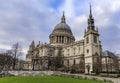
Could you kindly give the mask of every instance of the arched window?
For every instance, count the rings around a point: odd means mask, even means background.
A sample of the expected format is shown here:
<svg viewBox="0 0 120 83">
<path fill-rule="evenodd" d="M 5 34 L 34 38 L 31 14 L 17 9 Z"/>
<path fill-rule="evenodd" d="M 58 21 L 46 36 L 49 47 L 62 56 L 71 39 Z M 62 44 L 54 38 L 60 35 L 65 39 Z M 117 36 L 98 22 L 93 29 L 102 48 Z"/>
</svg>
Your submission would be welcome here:
<svg viewBox="0 0 120 83">
<path fill-rule="evenodd" d="M 89 53 L 89 49 L 87 49 L 87 53 Z"/>
</svg>

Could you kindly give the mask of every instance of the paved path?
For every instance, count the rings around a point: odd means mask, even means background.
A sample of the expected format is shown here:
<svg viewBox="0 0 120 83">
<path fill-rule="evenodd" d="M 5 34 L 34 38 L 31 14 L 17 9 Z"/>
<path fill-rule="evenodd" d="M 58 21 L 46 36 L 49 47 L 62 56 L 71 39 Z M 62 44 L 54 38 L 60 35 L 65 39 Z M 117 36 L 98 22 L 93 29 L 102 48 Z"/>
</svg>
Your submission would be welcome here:
<svg viewBox="0 0 120 83">
<path fill-rule="evenodd" d="M 84 75 L 82 76 L 87 76 L 92 78 L 96 78 L 101 80 L 108 79 L 106 80 L 111 80 L 115 83 L 120 83 L 120 78 L 112 78 L 106 77 L 94 76 Z"/>
<path fill-rule="evenodd" d="M 62 74 L 71 75 L 80 76 L 84 78 L 87 77 L 89 79 L 97 78 L 97 79 L 102 81 L 106 80 L 110 80 L 114 82 L 115 83 L 120 83 L 120 78 L 112 78 L 106 77 L 94 76 L 81 74 L 74 74 L 64 73 L 60 73 Z"/>
</svg>

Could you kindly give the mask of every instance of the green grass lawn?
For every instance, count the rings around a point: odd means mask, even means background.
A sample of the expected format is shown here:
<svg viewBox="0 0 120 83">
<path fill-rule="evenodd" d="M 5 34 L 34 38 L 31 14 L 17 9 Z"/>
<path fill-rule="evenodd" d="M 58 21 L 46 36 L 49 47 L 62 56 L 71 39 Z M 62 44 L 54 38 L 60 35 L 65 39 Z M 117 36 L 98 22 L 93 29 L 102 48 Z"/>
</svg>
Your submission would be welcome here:
<svg viewBox="0 0 120 83">
<path fill-rule="evenodd" d="M 25 76 L 21 77 L 10 77 L 0 78 L 0 83 L 109 83 L 107 82 L 101 82 L 90 80 L 79 79 L 71 78 L 64 77 L 52 76 Z"/>
</svg>

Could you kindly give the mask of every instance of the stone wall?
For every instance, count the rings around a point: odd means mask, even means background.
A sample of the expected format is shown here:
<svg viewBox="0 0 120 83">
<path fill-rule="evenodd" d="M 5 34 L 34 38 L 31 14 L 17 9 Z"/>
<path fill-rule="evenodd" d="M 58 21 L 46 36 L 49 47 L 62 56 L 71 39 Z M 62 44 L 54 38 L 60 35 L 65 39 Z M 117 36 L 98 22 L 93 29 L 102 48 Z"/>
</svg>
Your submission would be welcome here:
<svg viewBox="0 0 120 83">
<path fill-rule="evenodd" d="M 16 76 L 49 76 L 54 74 L 54 72 L 52 71 L 8 71 L 8 73 L 9 73 Z"/>
</svg>

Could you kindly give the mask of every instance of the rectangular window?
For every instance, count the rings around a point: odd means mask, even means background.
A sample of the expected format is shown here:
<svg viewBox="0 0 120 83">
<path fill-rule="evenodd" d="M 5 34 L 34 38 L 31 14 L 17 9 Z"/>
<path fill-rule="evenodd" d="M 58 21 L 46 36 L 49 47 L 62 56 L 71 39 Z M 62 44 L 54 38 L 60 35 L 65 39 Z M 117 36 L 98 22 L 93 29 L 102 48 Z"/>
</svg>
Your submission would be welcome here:
<svg viewBox="0 0 120 83">
<path fill-rule="evenodd" d="M 69 60 L 67 60 L 67 64 L 69 67 Z"/>
<path fill-rule="evenodd" d="M 94 36 L 94 43 L 97 43 L 97 36 Z"/>
<path fill-rule="evenodd" d="M 73 63 L 75 66 L 76 62 L 76 61 L 75 58 Z"/>
<path fill-rule="evenodd" d="M 89 37 L 87 37 L 86 40 L 86 44 L 90 43 L 89 42 Z"/>
</svg>

